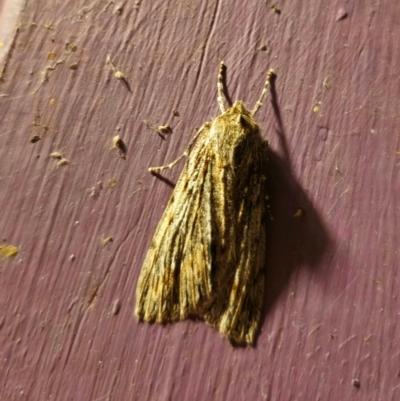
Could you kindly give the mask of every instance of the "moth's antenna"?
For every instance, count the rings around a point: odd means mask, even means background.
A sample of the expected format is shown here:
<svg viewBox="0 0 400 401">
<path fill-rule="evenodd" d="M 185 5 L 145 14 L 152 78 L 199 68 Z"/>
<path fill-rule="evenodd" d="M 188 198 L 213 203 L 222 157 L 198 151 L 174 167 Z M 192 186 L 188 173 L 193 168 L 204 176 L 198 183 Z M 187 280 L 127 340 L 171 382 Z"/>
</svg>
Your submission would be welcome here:
<svg viewBox="0 0 400 401">
<path fill-rule="evenodd" d="M 271 82 L 271 81 L 275 75 L 275 74 L 273 69 L 270 69 L 267 74 L 266 79 L 266 81 L 259 100 L 257 101 L 253 110 L 251 113 L 254 116 L 263 104 L 262 102 L 265 95 Z"/>
<path fill-rule="evenodd" d="M 225 101 L 225 97 L 223 91 L 223 80 L 224 74 L 226 67 L 223 61 L 221 61 L 220 66 L 218 77 L 218 81 L 217 85 L 218 91 L 218 101 L 221 112 L 222 113 L 226 112 L 225 111 L 225 107 L 224 103 Z"/>
</svg>

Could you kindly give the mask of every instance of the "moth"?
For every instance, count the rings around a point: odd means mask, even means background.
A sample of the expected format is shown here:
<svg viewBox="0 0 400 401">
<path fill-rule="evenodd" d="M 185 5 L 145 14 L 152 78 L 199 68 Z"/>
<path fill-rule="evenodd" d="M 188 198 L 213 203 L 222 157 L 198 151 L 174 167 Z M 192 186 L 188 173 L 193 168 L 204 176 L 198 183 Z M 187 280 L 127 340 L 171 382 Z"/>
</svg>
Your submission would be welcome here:
<svg viewBox="0 0 400 401">
<path fill-rule="evenodd" d="M 217 85 L 219 106 L 221 114 L 211 122 L 206 122 L 199 130 L 182 156 L 168 165 L 149 169 L 153 174 L 172 167 L 183 157 L 188 156 L 185 165 L 157 228 L 143 265 L 137 285 L 135 313 L 141 320 L 160 323 L 174 322 L 194 316 L 199 317 L 234 343 L 253 343 L 259 324 L 264 292 L 264 275 L 266 231 L 265 221 L 268 216 L 268 198 L 266 188 L 266 171 L 268 141 L 263 140 L 254 117 L 261 106 L 274 72 L 269 71 L 259 100 L 252 111 L 248 110 L 242 101 L 236 101 L 233 106 L 226 109 L 223 88 L 225 65 L 221 61 Z"/>
</svg>

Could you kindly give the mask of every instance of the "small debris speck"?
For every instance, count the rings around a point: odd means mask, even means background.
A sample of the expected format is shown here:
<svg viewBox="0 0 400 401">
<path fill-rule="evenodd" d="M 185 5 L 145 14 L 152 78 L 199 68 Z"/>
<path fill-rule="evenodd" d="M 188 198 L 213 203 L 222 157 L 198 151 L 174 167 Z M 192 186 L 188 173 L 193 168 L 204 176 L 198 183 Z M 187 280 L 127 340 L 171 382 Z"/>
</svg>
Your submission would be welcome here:
<svg viewBox="0 0 400 401">
<path fill-rule="evenodd" d="M 131 89 L 128 81 L 124 73 L 116 68 L 111 59 L 109 55 L 107 55 L 106 60 L 107 63 L 109 63 L 112 70 L 114 74 L 114 77 L 118 79 L 122 82 L 123 82 L 126 87 L 130 92 L 131 90 Z"/>
<path fill-rule="evenodd" d="M 77 45 L 75 43 L 67 42 L 66 41 L 65 49 L 70 52 L 76 52 L 77 50 Z"/>
<path fill-rule="evenodd" d="M 57 167 L 65 166 L 69 164 L 69 161 L 66 159 L 65 158 L 61 158 L 56 164 Z"/>
<path fill-rule="evenodd" d="M 112 188 L 116 186 L 118 182 L 119 181 L 115 178 L 109 178 L 108 180 L 107 178 L 106 185 L 107 187 Z"/>
<path fill-rule="evenodd" d="M 279 8 L 276 4 L 272 4 L 271 6 L 270 4 L 270 9 L 274 11 L 275 13 L 279 15 L 281 14 L 281 10 Z"/>
<path fill-rule="evenodd" d="M 126 144 L 125 144 L 120 135 L 117 135 L 113 137 L 113 148 L 116 148 L 121 158 L 125 159 L 125 157 L 127 150 Z"/>
<path fill-rule="evenodd" d="M 346 9 L 340 8 L 338 11 L 336 18 L 336 21 L 339 21 L 347 18 L 347 12 L 344 10 Z"/>
<path fill-rule="evenodd" d="M 112 308 L 112 314 L 117 316 L 120 311 L 121 307 L 121 303 L 119 299 L 115 301 L 114 302 Z"/>
<path fill-rule="evenodd" d="M 63 157 L 61 153 L 62 152 L 55 151 L 51 153 L 50 156 L 55 159 L 60 160 L 63 158 Z"/>
<path fill-rule="evenodd" d="M 156 128 L 155 131 L 159 134 L 168 134 L 172 132 L 172 130 L 169 124 L 164 124 L 166 125 L 161 125 Z"/>
<path fill-rule="evenodd" d="M 306 214 L 305 213 L 304 209 L 300 207 L 296 212 L 293 217 L 298 218 L 302 217 Z"/>
<path fill-rule="evenodd" d="M 32 142 L 30 143 L 35 143 L 41 140 L 41 137 L 38 135 L 33 135 L 30 140 Z"/>
<path fill-rule="evenodd" d="M 6 257 L 8 258 L 15 257 L 18 253 L 18 247 L 11 245 L 0 245 L 0 256 Z"/>
<path fill-rule="evenodd" d="M 113 238 L 112 236 L 106 237 L 102 236 L 101 238 L 101 242 L 102 246 L 104 246 L 108 244 L 108 243 L 112 243 L 114 239 Z"/>
</svg>

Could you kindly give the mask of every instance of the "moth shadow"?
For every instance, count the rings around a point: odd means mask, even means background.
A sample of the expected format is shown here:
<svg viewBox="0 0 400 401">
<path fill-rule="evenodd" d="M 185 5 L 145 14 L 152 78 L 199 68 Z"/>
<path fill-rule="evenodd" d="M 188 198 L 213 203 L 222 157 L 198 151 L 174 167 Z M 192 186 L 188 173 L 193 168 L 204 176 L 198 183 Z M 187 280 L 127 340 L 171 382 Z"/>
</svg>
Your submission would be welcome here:
<svg viewBox="0 0 400 401">
<path fill-rule="evenodd" d="M 283 158 L 276 153 L 270 150 L 267 170 L 268 174 L 268 190 L 273 220 L 267 223 L 267 236 L 266 240 L 267 256 L 265 271 L 265 296 L 261 320 L 261 324 L 272 308 L 276 300 L 285 288 L 291 275 L 300 267 L 306 265 L 310 268 L 316 269 L 322 257 L 327 250 L 331 242 L 330 236 L 320 217 L 304 191 L 294 177 L 288 160 Z"/>
<path fill-rule="evenodd" d="M 152 175 L 158 179 L 163 182 L 171 188 L 174 189 L 176 185 L 176 184 L 161 174 L 157 172 L 151 172 Z"/>
</svg>

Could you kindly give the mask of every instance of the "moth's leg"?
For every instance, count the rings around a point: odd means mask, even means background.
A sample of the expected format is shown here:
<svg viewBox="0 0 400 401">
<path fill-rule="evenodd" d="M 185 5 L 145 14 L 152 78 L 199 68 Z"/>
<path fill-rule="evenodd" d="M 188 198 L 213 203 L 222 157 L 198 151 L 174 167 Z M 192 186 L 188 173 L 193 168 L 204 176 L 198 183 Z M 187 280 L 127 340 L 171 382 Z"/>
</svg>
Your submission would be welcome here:
<svg viewBox="0 0 400 401">
<path fill-rule="evenodd" d="M 151 173 L 157 173 L 165 169 L 170 169 L 174 167 L 183 157 L 187 156 L 186 151 L 182 155 L 169 164 L 167 165 L 156 167 L 151 167 L 147 170 Z"/>
<path fill-rule="evenodd" d="M 223 80 L 224 72 L 226 67 L 223 61 L 221 61 L 220 66 L 218 77 L 217 87 L 218 89 L 218 101 L 221 112 L 222 113 L 226 112 L 225 111 L 225 97 L 223 91 Z"/>
<path fill-rule="evenodd" d="M 209 123 L 205 123 L 198 131 L 193 138 L 189 144 L 189 145 L 183 154 L 172 162 L 167 165 L 162 166 L 158 167 L 151 167 L 147 170 L 151 173 L 157 173 L 165 169 L 170 169 L 174 167 L 183 157 L 188 156 L 193 145 L 205 128 L 209 128 L 210 124 Z"/>
<path fill-rule="evenodd" d="M 259 100 L 256 103 L 254 108 L 252 112 L 251 112 L 253 116 L 255 115 L 262 105 L 263 99 L 267 91 L 273 76 L 275 75 L 273 70 L 271 69 L 270 69 L 267 74 L 266 81 Z"/>
</svg>

